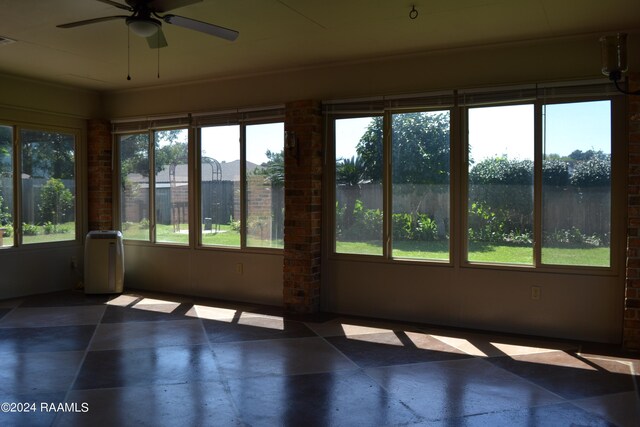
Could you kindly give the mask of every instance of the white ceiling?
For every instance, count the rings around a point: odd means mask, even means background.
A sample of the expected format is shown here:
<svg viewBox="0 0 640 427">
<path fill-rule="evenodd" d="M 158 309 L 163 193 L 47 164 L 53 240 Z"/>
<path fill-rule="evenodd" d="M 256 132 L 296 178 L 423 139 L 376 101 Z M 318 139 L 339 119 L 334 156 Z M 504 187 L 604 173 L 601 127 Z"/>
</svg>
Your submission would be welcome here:
<svg viewBox="0 0 640 427">
<path fill-rule="evenodd" d="M 127 81 L 127 26 L 121 19 L 68 29 L 55 28 L 58 24 L 104 16 L 127 14 L 127 12 L 95 0 L 0 0 L 0 35 L 17 41 L 11 44 L 0 45 L 0 73 L 19 75 L 98 90 L 113 90 L 252 74 L 331 63 L 364 60 L 384 56 L 497 43 L 586 34 L 602 34 L 638 28 L 640 19 L 640 0 L 212 0 L 208 0 L 171 11 L 172 13 L 238 30 L 241 34 L 234 43 L 168 24 L 162 25 L 169 46 L 160 50 L 160 79 L 157 78 L 158 50 L 149 49 L 145 40 L 131 34 L 130 63 L 131 81 Z M 413 20 L 408 17 L 413 4 L 418 11 L 418 17 Z"/>
</svg>

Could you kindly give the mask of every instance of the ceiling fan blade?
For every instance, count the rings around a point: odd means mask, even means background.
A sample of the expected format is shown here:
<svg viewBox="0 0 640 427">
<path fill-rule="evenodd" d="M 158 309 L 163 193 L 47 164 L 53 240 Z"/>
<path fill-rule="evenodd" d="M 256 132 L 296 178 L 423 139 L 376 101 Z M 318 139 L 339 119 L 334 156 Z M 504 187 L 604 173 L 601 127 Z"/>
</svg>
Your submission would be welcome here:
<svg viewBox="0 0 640 427">
<path fill-rule="evenodd" d="M 197 3 L 203 0 L 148 0 L 147 3 L 148 8 L 153 11 L 157 13 L 162 13 L 192 4 Z"/>
<path fill-rule="evenodd" d="M 205 33 L 231 41 L 236 40 L 239 35 L 239 32 L 234 30 L 184 17 L 170 14 L 162 17 L 165 22 L 171 24 Z"/>
<path fill-rule="evenodd" d="M 124 10 L 131 11 L 133 11 L 133 9 L 127 5 L 121 4 L 111 0 L 95 0 Z"/>
<path fill-rule="evenodd" d="M 121 15 L 119 16 L 113 16 L 103 17 L 85 20 L 68 23 L 67 24 L 57 25 L 58 28 L 71 28 L 101 22 L 118 19 L 125 19 L 129 17 Z"/>
<path fill-rule="evenodd" d="M 154 49 L 162 48 L 168 46 L 168 44 L 161 28 L 159 28 L 157 32 L 153 35 L 146 38 L 149 48 Z"/>
</svg>

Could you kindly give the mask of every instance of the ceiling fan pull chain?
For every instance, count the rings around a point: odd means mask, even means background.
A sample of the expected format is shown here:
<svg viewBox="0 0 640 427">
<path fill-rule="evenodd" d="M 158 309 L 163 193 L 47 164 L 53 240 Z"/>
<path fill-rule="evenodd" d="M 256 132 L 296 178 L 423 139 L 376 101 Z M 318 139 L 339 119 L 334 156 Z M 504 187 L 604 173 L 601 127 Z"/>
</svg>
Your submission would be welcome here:
<svg viewBox="0 0 640 427">
<path fill-rule="evenodd" d="M 127 80 L 131 80 L 130 73 L 130 30 L 128 26 L 127 28 L 128 37 L 127 42 Z"/>
<path fill-rule="evenodd" d="M 161 78 L 160 77 L 160 44 L 159 40 L 160 36 L 160 31 L 158 31 L 157 33 L 156 31 L 157 49 L 157 79 Z"/>
</svg>

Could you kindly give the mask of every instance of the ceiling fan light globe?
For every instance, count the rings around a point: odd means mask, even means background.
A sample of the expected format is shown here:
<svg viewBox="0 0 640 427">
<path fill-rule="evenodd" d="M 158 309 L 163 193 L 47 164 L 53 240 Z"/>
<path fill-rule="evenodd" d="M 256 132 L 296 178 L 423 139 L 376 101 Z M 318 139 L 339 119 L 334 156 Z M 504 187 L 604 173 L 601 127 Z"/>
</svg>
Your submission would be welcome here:
<svg viewBox="0 0 640 427">
<path fill-rule="evenodd" d="M 126 19 L 126 23 L 133 33 L 139 36 L 144 38 L 149 37 L 156 34 L 161 25 L 160 22 L 152 18 L 141 18 L 131 17 Z"/>
</svg>

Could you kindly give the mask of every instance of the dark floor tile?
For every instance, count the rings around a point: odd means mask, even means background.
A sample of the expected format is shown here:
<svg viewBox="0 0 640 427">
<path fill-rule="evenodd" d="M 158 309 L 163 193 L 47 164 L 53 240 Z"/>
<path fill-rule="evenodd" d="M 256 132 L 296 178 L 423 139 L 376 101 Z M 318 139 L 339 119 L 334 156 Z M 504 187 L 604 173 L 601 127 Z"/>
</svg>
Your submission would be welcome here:
<svg viewBox="0 0 640 427">
<path fill-rule="evenodd" d="M 615 425 L 594 414 L 591 414 L 568 403 L 554 405 L 537 407 L 528 409 L 489 413 L 460 418 L 443 420 L 437 423 L 429 424 L 434 426 L 451 427 L 521 427 L 541 426 L 548 427 L 565 427 L 569 426 L 582 427 L 616 427 Z"/>
<path fill-rule="evenodd" d="M 94 427 L 131 426 L 167 427 L 180 426 L 235 426 L 242 425 L 231 401 L 230 395 L 221 382 L 196 382 L 184 384 L 85 390 L 73 390 L 66 400 L 70 403 L 87 403 L 89 410 L 85 413 L 68 413 L 59 415 L 54 426 L 90 426 Z"/>
<path fill-rule="evenodd" d="M 150 348 L 170 346 L 207 345 L 208 341 L 199 320 L 181 320 L 157 322 L 135 322 L 102 324 L 98 326 L 90 346 L 90 350 L 111 350 L 129 348 Z"/>
<path fill-rule="evenodd" d="M 229 388 L 243 421 L 252 426 L 274 426 L 278 425 L 297 426 L 367 426 L 398 425 L 419 422 L 420 418 L 359 370 L 339 373 L 332 373 L 238 379 L 229 381 Z"/>
<path fill-rule="evenodd" d="M 15 406 L 9 406 L 9 411 L 3 410 L 0 414 L 0 425 L 4 426 L 27 427 L 43 427 L 52 425 L 57 413 L 51 409 L 52 405 L 64 402 L 66 391 L 59 392 L 19 394 L 12 393 L 4 394 L 0 393 L 0 402 L 8 403 Z M 18 405 L 20 405 L 20 411 L 18 411 Z"/>
<path fill-rule="evenodd" d="M 618 362 L 612 362 L 589 360 L 575 354 L 562 352 L 550 352 L 532 355 L 492 358 L 488 360 L 493 364 L 541 386 L 567 399 L 579 399 L 634 390 L 634 377 L 629 367 Z"/>
<path fill-rule="evenodd" d="M 17 353 L 1 354 L 0 359 L 0 394 L 27 394 L 43 392 L 66 391 L 70 386 L 80 365 L 84 352 L 56 352 L 54 353 Z"/>
<path fill-rule="evenodd" d="M 191 304 L 180 304 L 176 306 L 169 304 L 147 304 L 133 307 L 128 307 L 108 306 L 102 319 L 102 323 L 116 323 L 133 322 L 152 321 L 181 320 L 189 319 L 193 318 L 185 315 L 191 307 Z"/>
<path fill-rule="evenodd" d="M 80 351 L 84 351 L 87 347 L 96 328 L 96 325 L 81 325 L 77 326 L 66 326 L 23 328 L 0 328 L 0 357 L 4 353 L 9 353 L 13 354 L 39 352 Z"/>
<path fill-rule="evenodd" d="M 254 316 L 243 317 L 239 319 L 219 320 L 211 320 L 203 319 L 202 321 L 210 342 L 217 343 L 258 340 L 270 339 L 293 338 L 311 337 L 316 335 L 301 322 L 286 320 L 278 317 Z"/>
<path fill-rule="evenodd" d="M 494 366 L 479 358 L 443 361 L 414 364 L 369 368 L 364 371 L 393 396 L 401 401 L 426 420 L 433 422 L 447 418 L 455 418 L 496 411 L 524 409 L 534 405 L 548 405 L 563 402 L 558 396 L 526 380 Z"/>
<path fill-rule="evenodd" d="M 77 291 L 61 291 L 63 292 L 58 292 L 36 295 L 26 298 L 21 305 L 21 307 L 54 307 L 67 306 L 90 305 L 100 305 L 104 304 L 114 297 L 114 295 L 87 294 Z"/>
<path fill-rule="evenodd" d="M 447 360 L 463 359 L 472 357 L 463 353 L 459 350 L 440 341 L 426 334 L 400 331 L 350 336 L 338 336 L 326 338 L 330 343 L 361 367 L 373 367 Z"/>
<path fill-rule="evenodd" d="M 94 325 L 99 323 L 105 311 L 105 306 L 99 305 L 93 305 L 89 306 L 48 307 L 20 307 L 16 308 L 10 313 L 0 320 L 0 327 L 39 327 L 85 325 Z"/>
<path fill-rule="evenodd" d="M 86 389 L 173 384 L 220 380 L 219 371 L 212 352 L 208 346 L 172 346 L 168 347 L 117 350 L 89 351 L 72 389 Z"/>
<path fill-rule="evenodd" d="M 216 344 L 212 346 L 222 372 L 228 378 L 259 376 L 307 374 L 357 369 L 357 366 L 323 339 L 319 337 L 306 337 L 289 339 L 248 341 Z"/>
<path fill-rule="evenodd" d="M 10 308 L 0 308 L 0 319 L 1 319 L 13 309 Z"/>
</svg>

